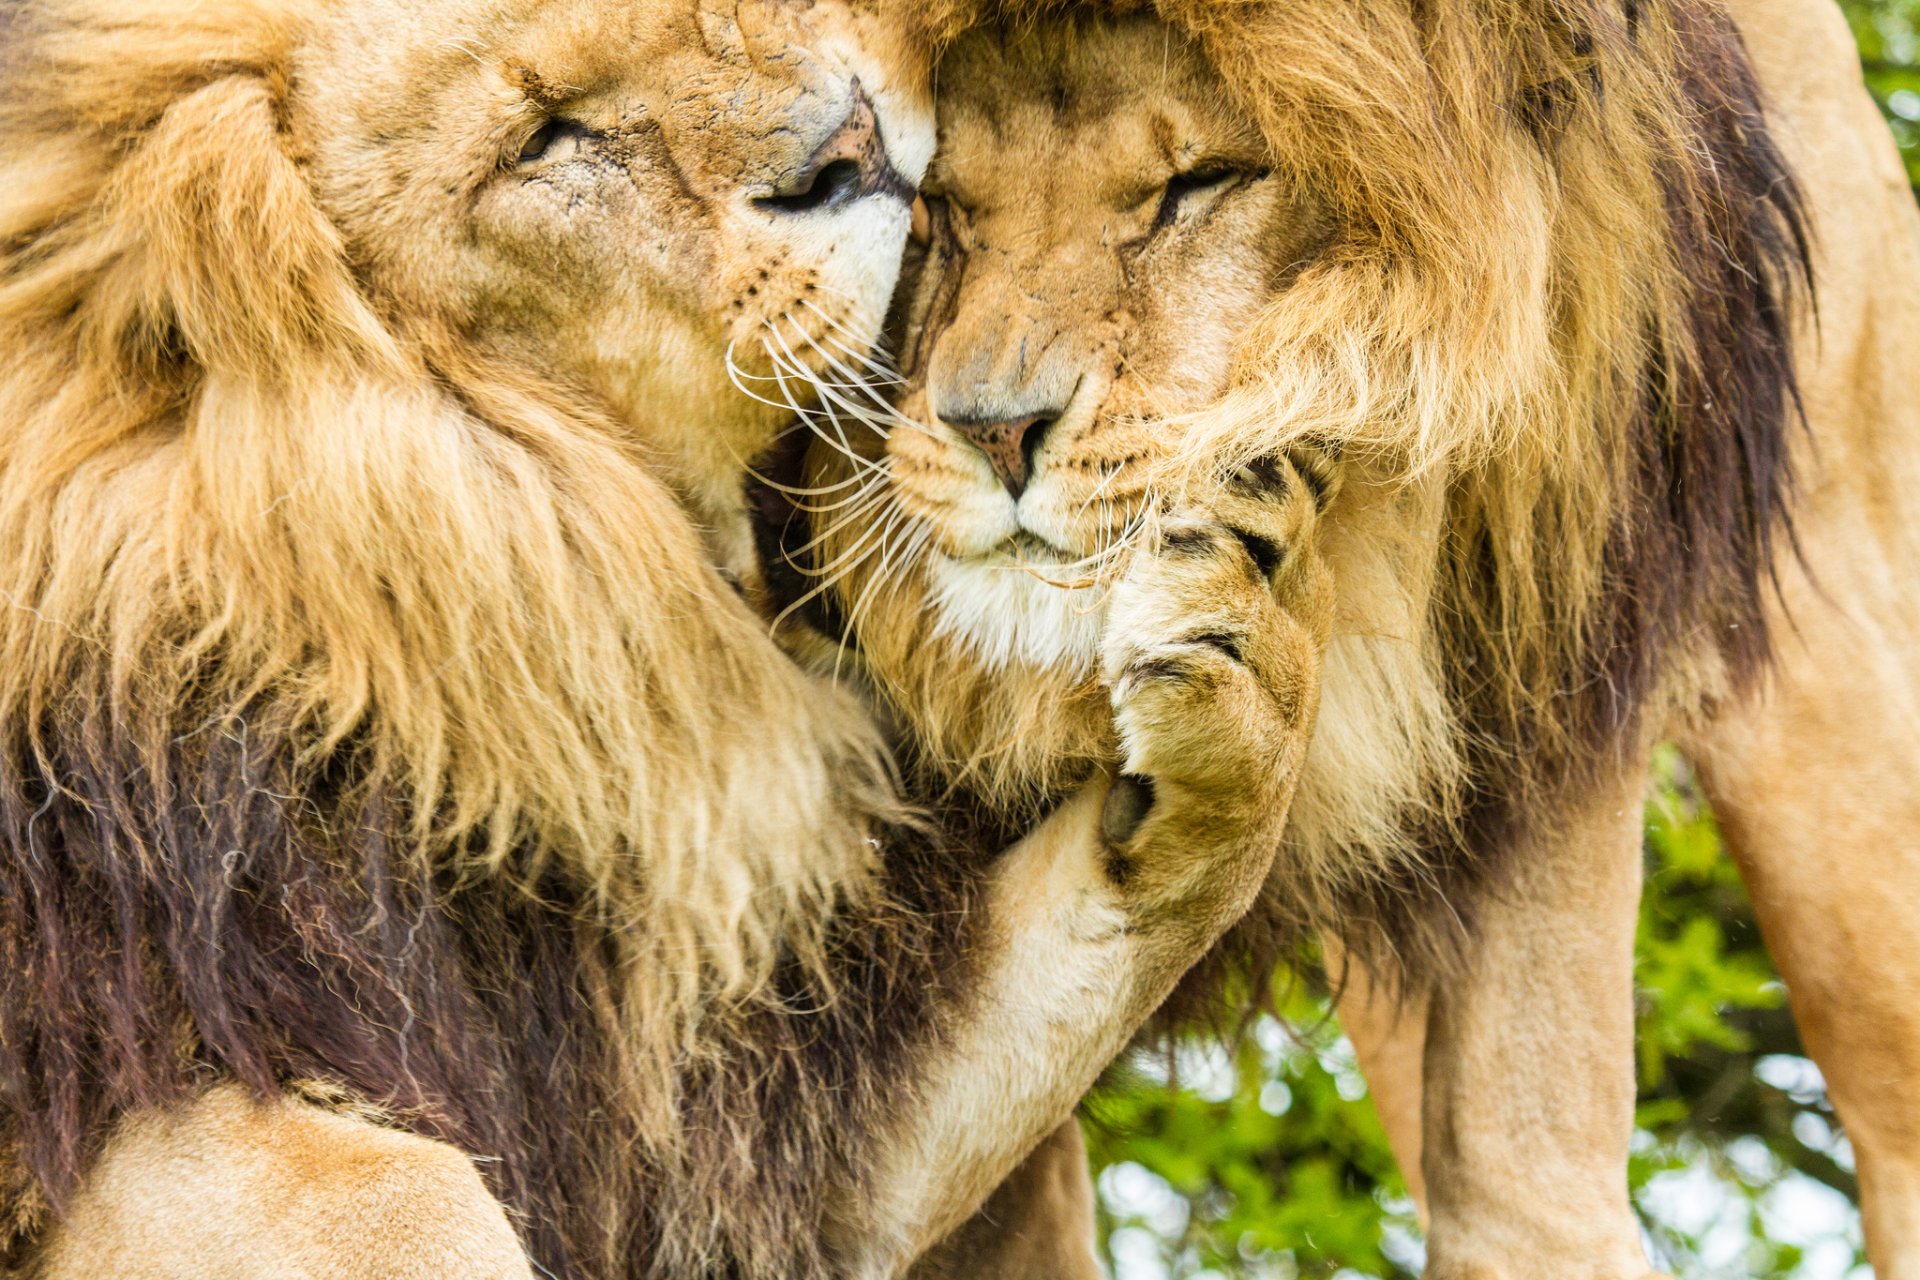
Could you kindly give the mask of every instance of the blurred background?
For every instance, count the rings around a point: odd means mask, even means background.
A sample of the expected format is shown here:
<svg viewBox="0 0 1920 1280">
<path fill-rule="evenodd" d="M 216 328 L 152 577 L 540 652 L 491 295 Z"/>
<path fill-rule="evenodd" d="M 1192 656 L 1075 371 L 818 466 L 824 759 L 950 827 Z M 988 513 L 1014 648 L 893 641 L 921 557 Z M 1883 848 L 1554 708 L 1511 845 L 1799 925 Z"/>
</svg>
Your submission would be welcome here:
<svg viewBox="0 0 1920 1280">
<path fill-rule="evenodd" d="M 1639 1106 L 1629 1179 L 1651 1254 L 1680 1280 L 1862 1280 L 1873 1275 L 1862 1254 L 1852 1154 L 1828 1103 L 1819 1071 L 1803 1054 L 1778 980 L 1761 945 L 1745 894 L 1682 760 L 1669 751 L 1660 755 L 1645 824 L 1646 889 L 1637 936 Z M 1131 1082 L 1105 1093 L 1085 1121 L 1100 1197 L 1102 1245 L 1116 1280 L 1405 1280 L 1420 1273 L 1420 1234 L 1348 1045 L 1310 994 L 1296 990 L 1288 996 L 1289 1023 L 1260 1025 L 1236 1054 L 1201 1046 L 1182 1050 L 1174 1063 L 1136 1063 Z M 1844 0 L 1868 84 L 1902 149 L 1910 179 L 1920 184 L 1920 0 Z"/>
</svg>

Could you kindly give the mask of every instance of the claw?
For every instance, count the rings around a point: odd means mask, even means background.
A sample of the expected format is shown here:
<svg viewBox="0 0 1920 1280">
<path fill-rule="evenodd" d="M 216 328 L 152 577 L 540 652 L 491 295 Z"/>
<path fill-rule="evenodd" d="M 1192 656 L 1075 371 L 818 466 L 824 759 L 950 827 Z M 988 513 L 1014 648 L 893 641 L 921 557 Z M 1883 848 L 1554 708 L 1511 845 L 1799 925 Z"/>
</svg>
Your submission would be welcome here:
<svg viewBox="0 0 1920 1280">
<path fill-rule="evenodd" d="M 1276 457 L 1256 458 L 1236 469 L 1231 478 L 1232 482 L 1243 488 L 1258 491 L 1284 492 L 1290 485 L 1287 470 Z"/>
<path fill-rule="evenodd" d="M 1122 775 L 1115 780 L 1103 804 L 1101 819 L 1102 836 L 1110 847 L 1118 848 L 1130 842 L 1146 818 L 1154 802 L 1155 790 L 1151 779 L 1138 775 Z"/>
</svg>

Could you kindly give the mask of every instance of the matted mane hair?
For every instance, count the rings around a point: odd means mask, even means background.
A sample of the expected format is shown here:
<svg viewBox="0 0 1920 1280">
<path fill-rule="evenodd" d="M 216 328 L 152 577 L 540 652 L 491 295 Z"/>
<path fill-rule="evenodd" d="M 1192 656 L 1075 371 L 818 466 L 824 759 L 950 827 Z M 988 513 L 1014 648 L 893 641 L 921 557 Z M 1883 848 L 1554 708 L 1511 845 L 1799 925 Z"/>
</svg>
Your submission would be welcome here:
<svg viewBox="0 0 1920 1280">
<path fill-rule="evenodd" d="M 877 852 L 901 816 L 866 712 L 801 675 L 709 563 L 692 524 L 620 425 L 532 369 L 472 357 L 453 330 L 389 315 L 313 196 L 279 118 L 301 25 L 323 0 L 30 0 L 0 13 L 0 806 L 0 1138 L 40 1188 L 10 1184 L 0 1222 L 30 1228 L 32 1197 L 70 1190 L 116 1116 L 234 1076 L 263 1092 L 313 1077 L 481 1157 L 547 1275 L 817 1275 L 822 1194 L 857 1177 L 890 1075 L 963 969 L 952 956 L 967 876 L 918 831 L 887 860 Z"/>
<path fill-rule="evenodd" d="M 1395 511 L 1338 571 L 1344 618 L 1327 664 L 1321 716 L 1267 903 L 1236 942 L 1270 961 L 1301 926 L 1321 926 L 1363 949 L 1392 948 L 1411 964 L 1443 963 L 1463 936 L 1458 914 L 1529 820 L 1643 730 L 1650 704 L 1736 693 L 1763 670 L 1769 650 L 1766 608 L 1774 558 L 1787 534 L 1789 433 L 1798 414 L 1792 359 L 1795 295 L 1809 278 L 1808 241 L 1796 185 L 1771 134 L 1742 39 L 1717 0 L 1171 0 L 1070 5 L 1045 0 L 948 0 L 927 11 L 936 38 L 988 20 L 1020 25 L 1075 12 L 1153 12 L 1197 38 L 1283 168 L 1330 204 L 1334 241 L 1278 295 L 1240 345 L 1231 389 L 1217 405 L 1180 421 L 1184 468 L 1215 474 L 1305 438 L 1340 445 L 1355 464 L 1402 487 Z"/>
</svg>

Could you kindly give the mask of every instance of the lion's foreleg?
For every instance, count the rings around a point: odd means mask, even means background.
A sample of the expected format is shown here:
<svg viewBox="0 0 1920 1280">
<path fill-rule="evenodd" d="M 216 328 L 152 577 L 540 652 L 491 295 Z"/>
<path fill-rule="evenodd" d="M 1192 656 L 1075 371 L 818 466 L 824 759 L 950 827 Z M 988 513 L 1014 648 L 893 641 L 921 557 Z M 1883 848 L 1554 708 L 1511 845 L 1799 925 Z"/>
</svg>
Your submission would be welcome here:
<svg viewBox="0 0 1920 1280">
<path fill-rule="evenodd" d="M 851 1275 L 892 1277 L 961 1222 L 1073 1106 L 1184 974 L 1250 905 L 1276 853 L 1315 713 L 1328 587 L 1310 538 L 1314 491 L 1283 462 L 1228 485 L 1209 503 L 1169 520 L 1158 545 L 1140 554 L 1112 595 L 1103 662 L 1123 754 L 1120 776 L 1091 782 L 997 862 L 987 892 L 974 992 L 924 1069 L 883 1154 L 873 1194 L 848 1205 L 845 1253 Z"/>
<path fill-rule="evenodd" d="M 1093 1280 L 1105 1275 L 1095 1256 L 1095 1196 L 1078 1119 L 1068 1119 L 1042 1142 L 974 1215 L 911 1269 L 910 1280 Z"/>
<path fill-rule="evenodd" d="M 1515 875 L 1488 895 L 1462 970 L 1435 984 L 1425 1058 L 1423 1165 L 1430 1209 L 1429 1280 L 1636 1280 L 1649 1274 L 1625 1178 L 1634 1107 L 1633 941 L 1638 905 L 1644 752 L 1625 751 L 1606 780 L 1567 798 L 1567 808 L 1514 851 Z"/>
<path fill-rule="evenodd" d="M 1428 997 L 1423 990 L 1398 991 L 1398 984 L 1371 972 L 1329 938 L 1321 943 L 1327 972 L 1338 995 L 1336 1011 L 1339 1024 L 1353 1046 L 1377 1114 L 1421 1220 L 1427 1219 L 1426 1190 L 1421 1167 L 1422 1091 Z"/>
</svg>

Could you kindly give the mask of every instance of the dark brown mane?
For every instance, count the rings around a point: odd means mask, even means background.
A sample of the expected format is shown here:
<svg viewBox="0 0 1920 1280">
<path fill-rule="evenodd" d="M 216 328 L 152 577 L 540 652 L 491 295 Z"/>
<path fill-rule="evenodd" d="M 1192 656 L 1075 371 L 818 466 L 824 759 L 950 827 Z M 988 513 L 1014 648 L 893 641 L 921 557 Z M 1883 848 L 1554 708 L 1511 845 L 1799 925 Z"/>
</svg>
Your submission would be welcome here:
<svg viewBox="0 0 1920 1280">
<path fill-rule="evenodd" d="M 1470 660 L 1449 670 L 1473 759 L 1460 828 L 1434 834 L 1431 857 L 1440 895 L 1470 905 L 1483 870 L 1474 863 L 1510 844 L 1546 797 L 1536 788 L 1578 783 L 1643 732 L 1649 699 L 1668 681 L 1688 678 L 1708 652 L 1723 660 L 1728 693 L 1745 692 L 1764 673 L 1771 652 L 1767 608 L 1780 542 L 1791 539 L 1789 435 L 1799 418 L 1793 351 L 1794 294 L 1810 282 L 1808 233 L 1797 184 L 1768 129 L 1762 96 L 1739 34 L 1716 8 L 1683 0 L 1668 6 L 1684 49 L 1681 85 L 1693 147 L 1660 166 L 1669 233 L 1688 299 L 1684 332 L 1656 335 L 1604 551 L 1603 582 L 1552 724 L 1510 724 L 1482 703 Z M 1445 607 L 1470 599 L 1491 608 L 1495 550 L 1482 538 L 1447 547 Z M 1511 761 L 1545 757 L 1547 769 L 1515 770 Z M 1459 617 L 1450 610 L 1434 621 L 1444 630 Z M 1440 912 L 1426 926 L 1447 929 L 1448 912 Z M 1551 600 L 1555 584 L 1549 579 L 1538 584 Z M 1464 634 L 1454 654 L 1471 654 Z M 1551 548 L 1536 564 L 1553 566 Z"/>
<path fill-rule="evenodd" d="M 293 1080 L 323 1080 L 387 1110 L 399 1124 L 474 1152 L 545 1274 L 557 1277 L 827 1277 L 833 1262 L 821 1254 L 824 1188 L 859 1178 L 872 1135 L 939 1013 L 965 982 L 963 927 L 972 887 L 967 858 L 923 830 L 901 832 L 889 856 L 886 899 L 844 915 L 831 940 L 833 991 L 790 964 L 762 1002 L 717 1018 L 708 1054 L 683 1066 L 675 1134 L 649 1133 L 621 1070 L 635 1018 L 623 1005 L 614 922 L 597 916 L 563 878 L 449 877 L 406 857 L 406 800 L 369 775 L 352 747 L 306 762 L 303 730 L 267 695 L 236 714 L 161 696 L 135 707 L 118 704 L 96 670 L 80 670 L 40 726 L 8 725 L 0 784 L 0 959 L 10 977 L 0 998 L 0 1088 L 25 1162 L 55 1203 L 85 1171 L 109 1126 L 129 1109 L 173 1103 L 216 1080 L 235 1076 L 264 1095 Z M 141 767 L 137 744 L 165 743 L 163 772 Z"/>
<path fill-rule="evenodd" d="M 1489 640 L 1528 620 L 1503 614 L 1500 551 L 1470 475 L 1454 486 L 1434 611 L 1468 766 L 1462 792 L 1409 822 L 1421 834 L 1422 856 L 1355 884 L 1333 902 L 1314 901 L 1278 879 L 1168 1006 L 1166 1025 L 1233 1023 L 1248 1010 L 1231 975 L 1264 975 L 1301 959 L 1303 934 L 1322 929 L 1381 970 L 1425 983 L 1444 975 L 1471 939 L 1476 901 L 1510 871 L 1514 846 L 1563 790 L 1585 783 L 1646 730 L 1650 700 L 1721 663 L 1719 694 L 1738 695 L 1763 678 L 1771 654 L 1768 614 L 1777 557 L 1792 546 L 1790 438 L 1800 419 L 1793 357 L 1797 296 L 1810 288 L 1809 233 L 1797 183 L 1769 130 L 1763 98 L 1741 37 L 1717 7 L 1694 0 L 1674 0 L 1665 7 L 1681 47 L 1684 146 L 1661 158 L 1658 170 L 1673 258 L 1684 278 L 1685 315 L 1679 332 L 1646 318 L 1653 338 L 1617 479 L 1596 599 L 1570 600 L 1552 574 L 1561 562 L 1551 544 L 1536 548 L 1533 564 L 1548 626 L 1584 616 L 1573 665 L 1556 674 L 1553 703 L 1516 716 L 1493 672 L 1511 657 Z M 1549 155 L 1557 140 L 1540 107 L 1573 97 L 1536 88 L 1518 108 Z M 1606 21 L 1607 0 L 1597 4 L 1556 6 L 1574 24 Z M 1604 68 L 1595 63 L 1590 90 L 1605 93 Z M 1534 532 L 1543 541 L 1553 536 L 1551 512 Z"/>
</svg>

